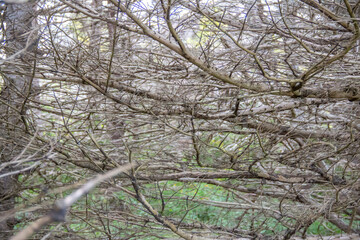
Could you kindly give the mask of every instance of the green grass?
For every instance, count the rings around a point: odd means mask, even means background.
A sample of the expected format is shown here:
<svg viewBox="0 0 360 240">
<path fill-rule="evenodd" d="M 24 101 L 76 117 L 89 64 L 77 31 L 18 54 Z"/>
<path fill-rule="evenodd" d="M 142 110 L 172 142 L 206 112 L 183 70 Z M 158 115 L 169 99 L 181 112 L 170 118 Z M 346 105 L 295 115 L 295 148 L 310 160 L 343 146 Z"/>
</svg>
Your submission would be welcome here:
<svg viewBox="0 0 360 240">
<path fill-rule="evenodd" d="M 263 213 L 254 210 L 232 209 L 218 207 L 191 201 L 192 199 L 202 201 L 238 202 L 238 198 L 222 188 L 210 184 L 202 183 L 184 183 L 173 181 L 161 182 L 157 186 L 153 184 L 149 184 L 143 185 L 141 190 L 151 205 L 162 215 L 172 219 L 186 223 L 200 223 L 231 229 L 237 226 L 243 230 L 258 230 L 260 234 L 271 236 L 284 233 L 288 228 L 274 218 L 268 216 Z M 112 196 L 106 196 L 95 190 L 83 198 L 72 207 L 73 213 L 77 213 L 82 217 L 87 207 L 89 212 L 100 210 L 106 211 L 117 205 L 119 201 L 126 202 L 132 214 L 145 217 L 152 218 L 144 209 L 142 205 L 135 199 L 130 197 L 123 192 L 117 192 Z M 111 232 L 123 237 L 127 237 L 129 230 L 141 234 L 136 238 L 141 239 L 158 239 L 159 236 L 167 237 L 172 236 L 172 232 L 160 230 L 156 231 L 157 236 L 148 236 L 150 229 L 142 229 L 142 226 L 130 226 L 125 223 L 111 220 L 109 226 Z M 100 231 L 96 231 L 91 233 L 92 226 L 102 229 L 96 217 L 92 217 L 88 218 L 89 224 L 76 217 L 77 216 L 70 213 L 68 225 L 69 229 L 82 235 L 96 238 L 107 237 Z M 343 232 L 334 225 L 322 219 L 319 219 L 308 227 L 306 233 L 310 235 L 319 235 L 326 236 L 339 234 Z M 34 198 L 40 193 L 36 190 L 29 189 L 22 192 L 22 198 L 18 198 L 18 203 L 30 199 Z M 72 183 L 75 179 L 65 174 L 61 174 L 56 178 L 63 183 Z M 283 219 L 283 222 L 292 225 L 295 223 L 293 219 Z M 353 226 L 355 228 L 360 226 L 360 221 L 354 221 Z M 16 230 L 24 227 L 23 223 L 16 224 Z M 145 226 L 153 226 L 158 228 L 160 224 L 149 223 Z M 17 214 L 18 219 L 24 219 L 25 214 Z M 159 189 L 161 190 L 165 205 L 162 202 Z M 237 218 L 244 214 L 240 224 Z M 24 179 L 21 174 L 19 178 L 20 183 Z M 65 192 L 62 197 L 69 193 Z M 133 190 L 130 186 L 128 190 Z M 278 203 L 274 200 L 274 204 Z"/>
</svg>

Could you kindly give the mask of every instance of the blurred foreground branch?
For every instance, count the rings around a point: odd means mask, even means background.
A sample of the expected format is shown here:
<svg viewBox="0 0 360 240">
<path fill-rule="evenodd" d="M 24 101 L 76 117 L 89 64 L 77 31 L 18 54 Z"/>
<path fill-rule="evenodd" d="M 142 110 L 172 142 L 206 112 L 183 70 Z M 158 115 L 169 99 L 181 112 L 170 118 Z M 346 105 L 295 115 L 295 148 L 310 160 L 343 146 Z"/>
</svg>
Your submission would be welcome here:
<svg viewBox="0 0 360 240">
<path fill-rule="evenodd" d="M 60 222 L 65 221 L 65 217 L 68 210 L 73 204 L 88 193 L 100 183 L 130 169 L 134 164 L 128 164 L 114 169 L 109 171 L 104 174 L 100 175 L 89 181 L 81 187 L 63 199 L 58 200 L 55 204 L 52 210 L 46 215 L 39 219 L 34 222 L 17 234 L 10 239 L 12 240 L 21 240 L 29 238 L 33 234 L 45 226 L 51 223 L 56 222 Z"/>
</svg>

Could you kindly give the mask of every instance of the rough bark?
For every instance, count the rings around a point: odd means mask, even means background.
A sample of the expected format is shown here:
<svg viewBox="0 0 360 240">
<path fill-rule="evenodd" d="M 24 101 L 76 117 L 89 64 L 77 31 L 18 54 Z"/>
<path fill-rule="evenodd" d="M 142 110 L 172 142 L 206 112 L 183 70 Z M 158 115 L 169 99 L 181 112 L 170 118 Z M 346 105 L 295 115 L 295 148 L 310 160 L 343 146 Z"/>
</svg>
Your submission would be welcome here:
<svg viewBox="0 0 360 240">
<path fill-rule="evenodd" d="M 21 61 L 28 68 L 22 70 L 30 71 L 31 67 L 33 63 L 31 54 L 34 50 L 37 43 L 37 32 L 34 28 L 35 22 L 34 7 L 34 3 L 26 3 L 22 4 L 7 4 L 5 14 L 6 32 L 6 54 L 5 67 L 8 72 L 13 72 L 14 74 L 8 74 L 4 76 L 4 84 L 0 95 L 2 102 L 0 106 L 1 120 L 0 137 L 0 163 L 9 163 L 21 153 L 26 143 L 22 143 L 22 137 L 28 129 L 27 123 L 25 118 L 26 106 L 26 102 L 25 98 L 28 97 L 31 90 L 29 77 L 22 77 L 16 74 L 17 67 L 10 63 Z M 3 215 L 10 210 L 14 208 L 17 187 L 16 182 L 16 176 L 10 175 L 5 177 L 0 178 L 0 214 Z M 16 223 L 16 219 L 12 217 L 0 222 L 0 238 L 5 239 L 10 236 L 11 230 Z M 15 169 L 10 165 L 0 170 L 0 175 L 11 172 Z"/>
</svg>

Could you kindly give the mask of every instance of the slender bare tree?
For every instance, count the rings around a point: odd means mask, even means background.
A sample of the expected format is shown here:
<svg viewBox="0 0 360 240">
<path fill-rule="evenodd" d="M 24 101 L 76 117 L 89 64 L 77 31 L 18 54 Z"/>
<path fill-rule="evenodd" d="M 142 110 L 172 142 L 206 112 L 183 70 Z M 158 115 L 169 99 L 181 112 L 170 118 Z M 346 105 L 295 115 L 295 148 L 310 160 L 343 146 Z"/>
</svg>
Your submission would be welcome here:
<svg viewBox="0 0 360 240">
<path fill-rule="evenodd" d="M 15 162 L 21 157 L 26 158 L 29 147 L 29 137 L 25 134 L 34 130 L 26 115 L 27 109 L 27 103 L 34 94 L 34 88 L 36 80 L 34 80 L 35 62 L 34 56 L 37 44 L 37 31 L 35 23 L 35 7 L 34 3 L 10 3 L 5 5 L 2 20 L 4 47 L 2 52 L 6 57 L 2 62 L 3 69 L 8 73 L 1 73 L 2 79 L 0 105 L 1 118 L 0 139 L 0 160 L 1 164 L 0 173 L 0 212 L 3 214 L 14 209 L 15 205 L 15 198 L 17 195 L 19 187 L 16 180 L 17 175 L 12 173 L 20 170 Z M 15 218 L 12 217 L 0 222 L 0 238 L 5 239 L 10 236 L 13 226 L 17 223 Z M 18 70 L 27 75 L 18 75 Z M 15 62 L 19 64 L 11 64 Z"/>
</svg>

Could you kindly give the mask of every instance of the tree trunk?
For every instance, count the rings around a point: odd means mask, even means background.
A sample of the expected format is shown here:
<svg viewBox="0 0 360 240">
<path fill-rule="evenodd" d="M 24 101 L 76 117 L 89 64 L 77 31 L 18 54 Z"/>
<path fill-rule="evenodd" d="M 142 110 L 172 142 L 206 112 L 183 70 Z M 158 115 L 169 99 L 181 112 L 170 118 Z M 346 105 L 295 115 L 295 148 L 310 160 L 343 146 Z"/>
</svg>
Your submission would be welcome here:
<svg viewBox="0 0 360 240">
<path fill-rule="evenodd" d="M 23 4 L 8 4 L 5 13 L 5 20 L 6 28 L 5 32 L 6 38 L 6 47 L 5 45 L 6 56 L 9 61 L 5 61 L 4 70 L 8 73 L 4 77 L 4 84 L 1 88 L 0 96 L 3 103 L 7 104 L 0 104 L 0 118 L 1 122 L 0 133 L 0 160 L 1 166 L 0 171 L 0 175 L 12 172 L 14 169 L 9 163 L 22 152 L 26 143 L 22 141 L 22 137 L 28 129 L 24 115 L 26 110 L 24 98 L 30 91 L 30 78 L 18 74 L 19 71 L 26 72 L 31 71 L 34 60 L 32 56 L 37 42 L 37 33 L 35 27 L 35 3 L 25 3 Z M 17 194 L 16 175 L 10 175 L 5 177 L 0 178 L 0 212 L 1 216 L 7 218 L 0 223 L 0 239 L 7 239 L 12 233 L 13 226 L 17 223 L 15 217 L 8 217 L 15 204 L 15 198 Z M 14 66 L 11 62 L 21 62 L 24 67 Z"/>
</svg>

